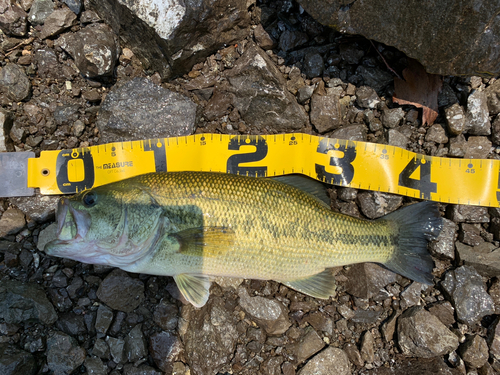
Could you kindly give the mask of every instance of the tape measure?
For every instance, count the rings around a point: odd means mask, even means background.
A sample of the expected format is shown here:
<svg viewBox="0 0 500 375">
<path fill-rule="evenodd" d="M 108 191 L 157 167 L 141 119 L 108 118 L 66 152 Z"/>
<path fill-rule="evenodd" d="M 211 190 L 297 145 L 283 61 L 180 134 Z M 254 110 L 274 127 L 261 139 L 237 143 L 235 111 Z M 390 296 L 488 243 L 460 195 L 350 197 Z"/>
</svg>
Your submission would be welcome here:
<svg viewBox="0 0 500 375">
<path fill-rule="evenodd" d="M 294 133 L 275 135 L 238 135 L 202 134 L 180 137 L 113 143 L 69 150 L 51 151 L 42 151 L 39 158 L 27 157 L 27 188 L 40 188 L 41 194 L 69 194 L 149 172 L 172 171 L 214 171 L 260 177 L 300 173 L 329 184 L 397 194 L 424 199 L 450 203 L 500 207 L 500 160 L 454 159 L 420 155 L 394 146 L 319 137 L 305 134 Z M 0 188 L 0 196 L 6 196 L 6 192 Z"/>
</svg>

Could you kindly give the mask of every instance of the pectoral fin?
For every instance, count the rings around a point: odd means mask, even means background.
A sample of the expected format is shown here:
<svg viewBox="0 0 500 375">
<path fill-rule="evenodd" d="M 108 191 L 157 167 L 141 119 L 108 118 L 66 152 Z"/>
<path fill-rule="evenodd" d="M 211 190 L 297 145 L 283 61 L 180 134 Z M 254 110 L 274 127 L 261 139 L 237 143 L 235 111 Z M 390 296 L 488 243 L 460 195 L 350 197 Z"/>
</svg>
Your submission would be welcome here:
<svg viewBox="0 0 500 375">
<path fill-rule="evenodd" d="M 317 298 L 323 299 L 327 299 L 331 296 L 335 295 L 336 286 L 336 282 L 335 278 L 328 269 L 320 273 L 306 278 L 283 282 L 282 283 L 300 292 L 311 296 Z"/>
<path fill-rule="evenodd" d="M 227 251 L 230 249 L 234 242 L 235 234 L 232 229 L 224 227 L 203 227 L 199 228 L 192 228 L 173 234 L 178 240 L 180 244 L 180 252 L 185 255 L 195 256 L 212 257 L 222 256 Z"/>
<path fill-rule="evenodd" d="M 184 298 L 196 307 L 200 308 L 205 305 L 209 297 L 210 282 L 208 276 L 198 275 L 180 274 L 173 277 L 180 291 Z"/>
</svg>

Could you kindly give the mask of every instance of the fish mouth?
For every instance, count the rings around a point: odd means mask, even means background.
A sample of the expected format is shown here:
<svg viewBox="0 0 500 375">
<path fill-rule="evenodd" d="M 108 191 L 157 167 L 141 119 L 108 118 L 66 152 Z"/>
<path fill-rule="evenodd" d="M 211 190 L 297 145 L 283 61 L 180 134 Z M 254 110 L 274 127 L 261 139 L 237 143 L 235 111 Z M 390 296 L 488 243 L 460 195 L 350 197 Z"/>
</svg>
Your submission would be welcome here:
<svg viewBox="0 0 500 375">
<path fill-rule="evenodd" d="M 91 218 L 89 214 L 80 211 L 72 207 L 68 198 L 61 198 L 58 203 L 56 212 L 57 222 L 57 239 L 61 243 L 67 243 L 76 241 L 80 241 L 84 239 L 90 227 Z"/>
</svg>

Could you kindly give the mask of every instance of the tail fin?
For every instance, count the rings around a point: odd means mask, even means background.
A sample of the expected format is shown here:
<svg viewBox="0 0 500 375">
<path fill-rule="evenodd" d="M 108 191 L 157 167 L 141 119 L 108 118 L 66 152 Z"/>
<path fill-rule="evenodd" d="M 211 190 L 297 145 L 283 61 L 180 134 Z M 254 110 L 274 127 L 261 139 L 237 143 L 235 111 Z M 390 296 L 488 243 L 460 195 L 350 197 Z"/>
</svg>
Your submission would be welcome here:
<svg viewBox="0 0 500 375">
<path fill-rule="evenodd" d="M 384 216 L 381 220 L 391 221 L 397 224 L 399 230 L 397 236 L 398 240 L 397 249 L 391 259 L 384 264 L 389 269 L 415 281 L 426 284 L 433 284 L 433 277 L 431 273 L 433 268 L 433 262 L 431 257 L 427 250 L 427 242 L 436 239 L 442 228 L 442 220 L 437 206 L 435 203 L 427 201 L 411 205 Z"/>
</svg>

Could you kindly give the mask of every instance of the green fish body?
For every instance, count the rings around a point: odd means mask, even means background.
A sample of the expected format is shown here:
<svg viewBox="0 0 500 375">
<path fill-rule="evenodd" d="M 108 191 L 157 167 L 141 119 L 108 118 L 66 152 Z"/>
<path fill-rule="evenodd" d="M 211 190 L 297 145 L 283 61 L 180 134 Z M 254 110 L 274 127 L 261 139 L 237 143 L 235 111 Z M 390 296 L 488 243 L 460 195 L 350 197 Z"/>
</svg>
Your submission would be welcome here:
<svg viewBox="0 0 500 375">
<path fill-rule="evenodd" d="M 299 291 L 318 298 L 327 298 L 335 292 L 335 281 L 328 268 L 363 262 L 376 262 L 419 282 L 432 283 L 432 260 L 426 250 L 428 241 L 436 238 L 442 227 L 441 218 L 435 204 L 428 202 L 411 205 L 375 221 L 364 220 L 333 212 L 327 204 L 316 196 L 321 195 L 316 183 L 302 177 L 287 177 L 276 179 L 250 177 L 208 172 L 167 172 L 147 174 L 85 191 L 69 199 L 62 198 L 58 206 L 58 239 L 48 244 L 45 250 L 48 254 L 73 259 L 87 263 L 115 266 L 131 272 L 173 276 L 184 297 L 196 306 L 203 306 L 209 297 L 209 276 L 224 276 L 244 278 L 277 280 Z"/>
</svg>

